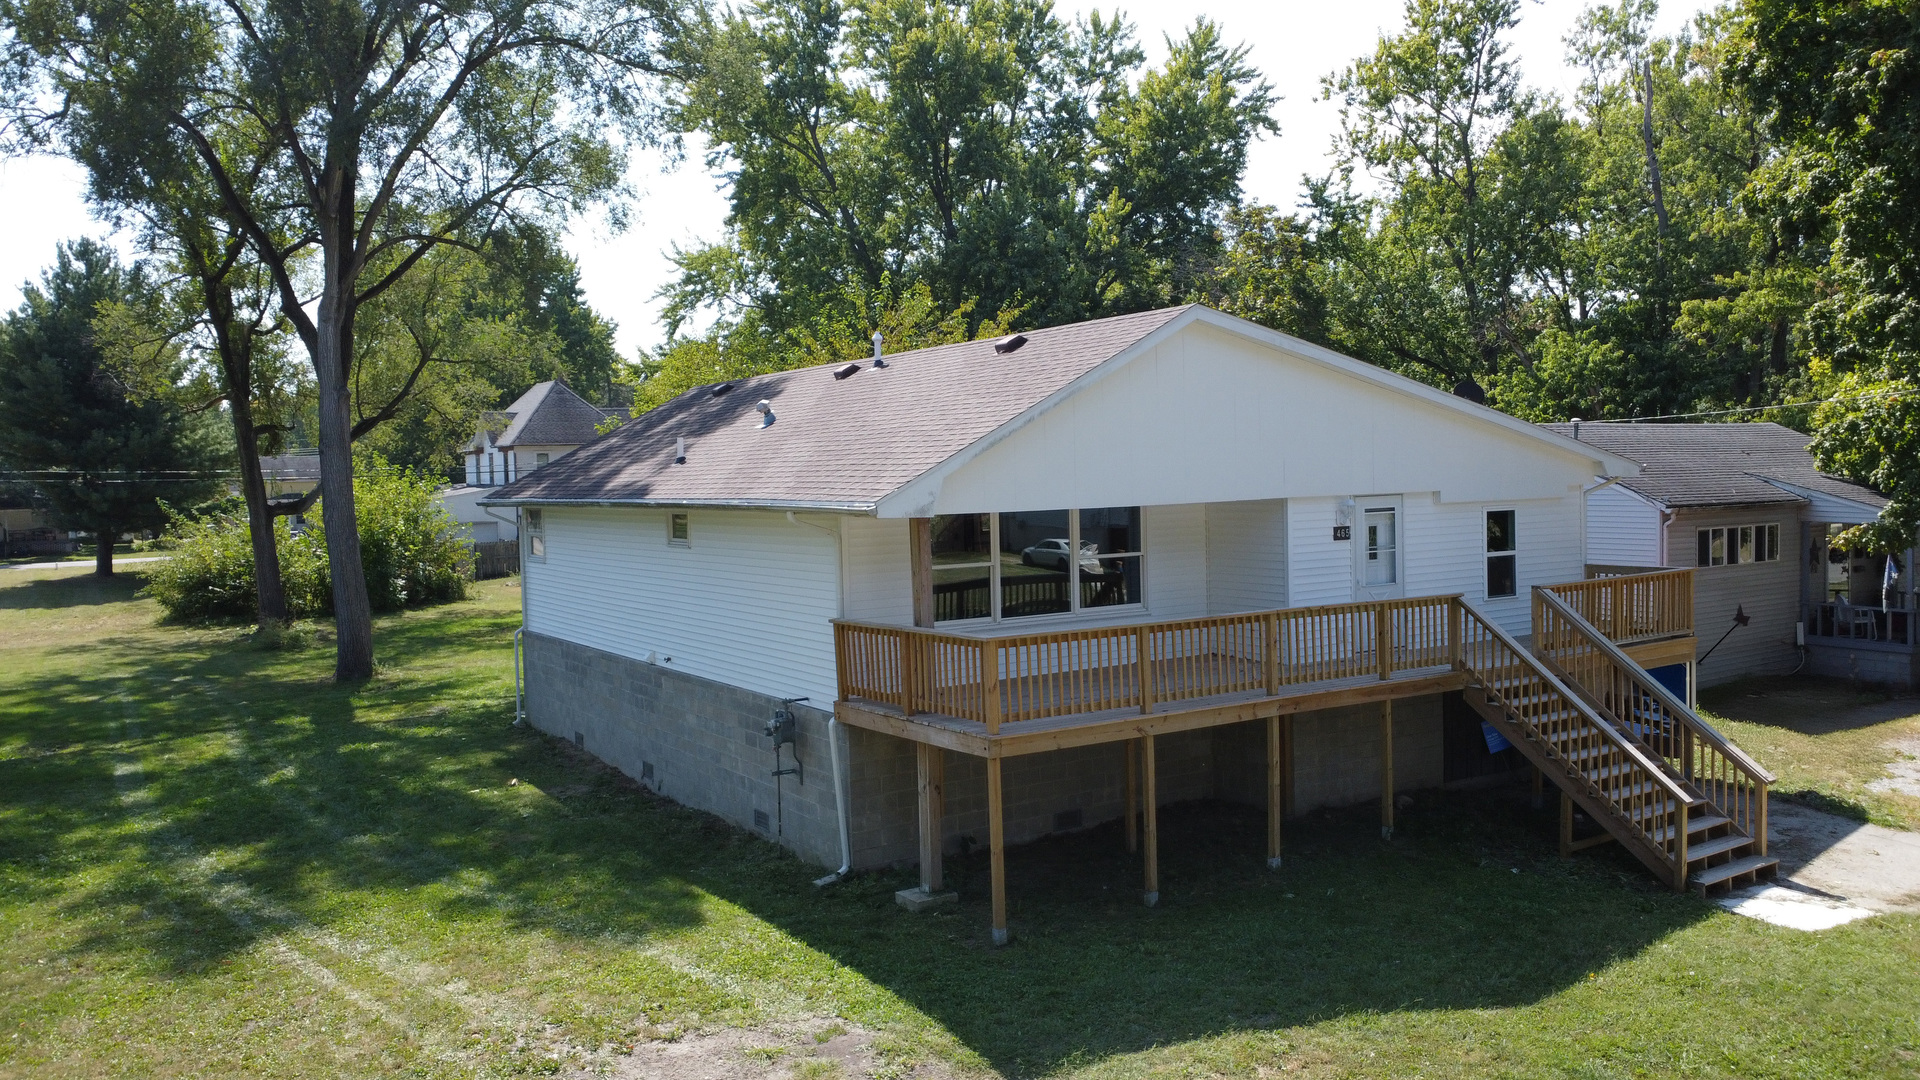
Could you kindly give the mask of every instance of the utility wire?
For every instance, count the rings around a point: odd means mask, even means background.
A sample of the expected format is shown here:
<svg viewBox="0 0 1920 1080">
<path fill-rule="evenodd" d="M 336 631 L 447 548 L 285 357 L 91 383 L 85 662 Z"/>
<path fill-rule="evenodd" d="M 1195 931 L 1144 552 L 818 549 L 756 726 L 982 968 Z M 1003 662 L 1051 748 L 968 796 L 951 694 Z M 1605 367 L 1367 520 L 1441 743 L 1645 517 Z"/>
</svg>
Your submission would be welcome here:
<svg viewBox="0 0 1920 1080">
<path fill-rule="evenodd" d="M 1730 415 L 1823 405 L 1883 398 L 1897 398 L 1912 391 L 1904 389 L 1894 389 L 1839 396 L 1812 401 L 1790 402 L 1764 406 L 1744 407 L 1731 409 L 1598 420 L 1585 420 L 1580 422 L 1590 424 L 1608 424 L 1629 423 L 1654 420 L 1677 419 Z"/>
</svg>

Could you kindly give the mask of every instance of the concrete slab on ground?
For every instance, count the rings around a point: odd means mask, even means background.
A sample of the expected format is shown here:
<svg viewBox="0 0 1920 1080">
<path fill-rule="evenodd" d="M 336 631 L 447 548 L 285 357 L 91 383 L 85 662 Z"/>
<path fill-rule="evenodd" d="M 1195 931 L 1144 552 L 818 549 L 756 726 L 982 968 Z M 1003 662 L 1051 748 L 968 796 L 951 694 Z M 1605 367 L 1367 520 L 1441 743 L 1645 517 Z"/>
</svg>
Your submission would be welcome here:
<svg viewBox="0 0 1920 1080">
<path fill-rule="evenodd" d="M 1812 809 L 1780 799 L 1770 801 L 1769 853 L 1781 859 L 1780 876 L 1791 884 L 1876 912 L 1920 912 L 1920 834 L 1869 824 Z"/>
</svg>

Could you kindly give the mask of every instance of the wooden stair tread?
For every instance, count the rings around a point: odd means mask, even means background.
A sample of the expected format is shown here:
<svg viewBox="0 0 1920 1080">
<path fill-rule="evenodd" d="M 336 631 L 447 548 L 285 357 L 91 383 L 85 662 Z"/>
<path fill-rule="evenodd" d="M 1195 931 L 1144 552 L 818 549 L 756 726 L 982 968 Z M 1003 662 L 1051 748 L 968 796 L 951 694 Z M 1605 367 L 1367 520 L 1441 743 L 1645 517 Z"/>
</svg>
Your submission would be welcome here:
<svg viewBox="0 0 1920 1080">
<path fill-rule="evenodd" d="M 1751 872 L 1777 867 L 1779 861 L 1776 857 L 1755 855 L 1742 858 L 1717 866 L 1704 868 L 1689 875 L 1689 884 L 1702 889 Z"/>
<path fill-rule="evenodd" d="M 1688 861 L 1692 862 L 1752 844 L 1752 837 L 1736 833 L 1701 842 L 1700 844 L 1690 846 L 1688 852 Z"/>
</svg>

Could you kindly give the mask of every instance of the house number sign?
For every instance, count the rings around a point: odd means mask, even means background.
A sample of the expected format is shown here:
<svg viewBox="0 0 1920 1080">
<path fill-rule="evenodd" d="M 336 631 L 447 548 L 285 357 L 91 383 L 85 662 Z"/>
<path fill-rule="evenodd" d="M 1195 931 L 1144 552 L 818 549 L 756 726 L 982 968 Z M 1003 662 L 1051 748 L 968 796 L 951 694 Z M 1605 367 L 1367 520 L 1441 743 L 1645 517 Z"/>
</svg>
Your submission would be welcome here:
<svg viewBox="0 0 1920 1080">
<path fill-rule="evenodd" d="M 1333 540 L 1338 541 L 1347 541 L 1352 539 L 1352 526 L 1348 525 L 1335 525 L 1333 528 Z"/>
</svg>

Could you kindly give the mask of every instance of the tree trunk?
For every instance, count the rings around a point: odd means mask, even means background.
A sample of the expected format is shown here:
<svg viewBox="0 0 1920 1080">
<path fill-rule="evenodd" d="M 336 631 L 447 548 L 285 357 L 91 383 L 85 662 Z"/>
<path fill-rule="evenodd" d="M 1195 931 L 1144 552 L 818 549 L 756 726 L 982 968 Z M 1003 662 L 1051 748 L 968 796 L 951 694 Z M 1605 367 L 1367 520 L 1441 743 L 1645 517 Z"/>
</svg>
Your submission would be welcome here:
<svg viewBox="0 0 1920 1080">
<path fill-rule="evenodd" d="M 261 626 L 285 623 L 289 617 L 277 550 L 273 516 L 270 511 L 249 395 L 250 387 L 243 384 L 229 402 L 239 456 L 241 489 L 246 501 L 256 584 L 257 623 Z M 234 386 L 230 373 L 229 386 Z"/>
<path fill-rule="evenodd" d="M 114 546 L 119 534 L 103 529 L 95 529 L 96 551 L 96 566 L 95 575 L 101 577 L 111 577 L 113 573 L 113 562 Z"/>
<path fill-rule="evenodd" d="M 322 516 L 330 570 L 336 626 L 336 682 L 358 682 L 373 676 L 371 613 L 357 528 L 353 482 L 352 418 L 349 375 L 353 344 L 352 280 L 342 281 L 336 261 L 349 238 L 335 237 L 336 243 L 326 245 L 326 285 L 316 314 L 317 348 L 314 355 L 319 403 L 319 434 Z"/>
</svg>

